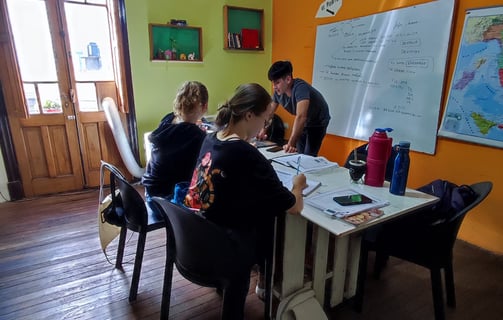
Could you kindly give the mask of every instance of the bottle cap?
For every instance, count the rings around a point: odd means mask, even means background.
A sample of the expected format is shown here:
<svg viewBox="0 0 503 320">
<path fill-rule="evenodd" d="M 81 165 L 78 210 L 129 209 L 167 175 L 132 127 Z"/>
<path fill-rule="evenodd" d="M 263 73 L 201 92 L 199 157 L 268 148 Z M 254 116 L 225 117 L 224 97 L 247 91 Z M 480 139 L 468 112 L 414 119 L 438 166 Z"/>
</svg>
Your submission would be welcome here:
<svg viewBox="0 0 503 320">
<path fill-rule="evenodd" d="M 391 132 L 394 130 L 391 128 L 376 128 L 375 131 L 378 132 Z"/>
</svg>

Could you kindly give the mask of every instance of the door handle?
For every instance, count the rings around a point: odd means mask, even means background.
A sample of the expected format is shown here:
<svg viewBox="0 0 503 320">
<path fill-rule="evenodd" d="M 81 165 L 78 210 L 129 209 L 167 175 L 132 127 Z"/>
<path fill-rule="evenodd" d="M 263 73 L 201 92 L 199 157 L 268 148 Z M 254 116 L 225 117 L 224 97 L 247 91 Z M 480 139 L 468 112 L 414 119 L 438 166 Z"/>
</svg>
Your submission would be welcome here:
<svg viewBox="0 0 503 320">
<path fill-rule="evenodd" d="M 73 103 L 77 102 L 75 100 L 75 91 L 73 88 L 69 90 L 70 99 L 72 103 Z"/>
<path fill-rule="evenodd" d="M 76 116 L 74 115 L 68 115 L 67 118 L 69 120 L 75 120 L 76 118 Z"/>
</svg>

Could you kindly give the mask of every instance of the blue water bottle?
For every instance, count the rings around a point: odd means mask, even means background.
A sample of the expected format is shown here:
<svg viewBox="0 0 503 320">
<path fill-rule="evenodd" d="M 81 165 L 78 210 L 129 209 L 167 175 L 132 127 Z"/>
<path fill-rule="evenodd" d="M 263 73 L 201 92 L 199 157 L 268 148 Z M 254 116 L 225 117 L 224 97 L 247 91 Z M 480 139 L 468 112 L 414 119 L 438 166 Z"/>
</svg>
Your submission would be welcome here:
<svg viewBox="0 0 503 320">
<path fill-rule="evenodd" d="M 410 146 L 410 142 L 404 141 L 400 141 L 398 147 L 398 153 L 396 157 L 394 162 L 394 166 L 390 188 L 390 193 L 398 195 L 404 195 L 407 183 L 408 174 L 410 162 L 409 153 Z"/>
</svg>

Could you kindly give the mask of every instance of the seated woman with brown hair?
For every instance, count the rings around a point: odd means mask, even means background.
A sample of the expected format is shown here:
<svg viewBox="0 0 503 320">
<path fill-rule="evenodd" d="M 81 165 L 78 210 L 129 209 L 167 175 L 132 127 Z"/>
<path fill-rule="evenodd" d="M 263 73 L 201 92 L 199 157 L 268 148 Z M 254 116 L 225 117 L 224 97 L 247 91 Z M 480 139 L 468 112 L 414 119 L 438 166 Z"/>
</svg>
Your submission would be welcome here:
<svg viewBox="0 0 503 320">
<path fill-rule="evenodd" d="M 243 265 L 242 274 L 239 280 L 224 289 L 223 319 L 243 319 L 244 306 L 249 286 L 251 268 L 255 263 L 262 264 L 265 258 L 264 238 L 270 237 L 262 230 L 269 230 L 268 225 L 274 222 L 273 217 L 282 213 L 299 214 L 303 207 L 302 191 L 306 186 L 306 179 L 303 173 L 294 177 L 292 190 L 288 190 L 282 184 L 269 161 L 253 146 L 248 142 L 267 124 L 272 112 L 270 95 L 261 85 L 251 83 L 239 86 L 232 97 L 224 104 L 219 107 L 215 124 L 221 128 L 218 132 L 208 135 L 203 143 L 185 202 L 186 206 L 199 210 L 203 216 L 226 229 L 230 241 L 235 243 L 236 259 L 240 259 Z"/>
</svg>

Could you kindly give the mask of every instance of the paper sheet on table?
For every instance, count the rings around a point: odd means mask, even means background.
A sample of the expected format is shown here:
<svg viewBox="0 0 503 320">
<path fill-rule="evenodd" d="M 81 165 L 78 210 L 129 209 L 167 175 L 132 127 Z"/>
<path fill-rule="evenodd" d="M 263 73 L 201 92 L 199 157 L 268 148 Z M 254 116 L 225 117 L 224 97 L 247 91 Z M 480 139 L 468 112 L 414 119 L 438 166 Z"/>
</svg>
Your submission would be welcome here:
<svg viewBox="0 0 503 320">
<path fill-rule="evenodd" d="M 336 218 L 342 218 L 375 208 L 383 207 L 389 205 L 389 202 L 378 198 L 373 195 L 357 190 L 350 188 L 342 188 L 316 195 L 305 200 L 306 203 L 323 211 L 323 212 Z M 372 199 L 372 203 L 344 206 L 340 205 L 332 199 L 336 196 L 341 196 L 350 195 L 352 194 L 362 194 Z"/>
<path fill-rule="evenodd" d="M 284 171 L 280 170 L 275 170 L 279 178 L 285 187 L 291 190 L 293 186 L 293 178 L 295 175 L 289 172 Z M 321 185 L 321 182 L 315 180 L 307 179 L 306 184 L 307 182 L 307 186 L 302 192 L 303 196 L 307 196 L 310 194 L 317 188 Z"/>
<path fill-rule="evenodd" d="M 301 154 L 293 154 L 272 159 L 273 161 L 292 168 L 297 169 L 302 173 L 311 172 L 331 167 L 338 167 L 338 164 L 336 162 L 332 162 L 321 156 L 315 157 L 309 155 Z"/>
</svg>

